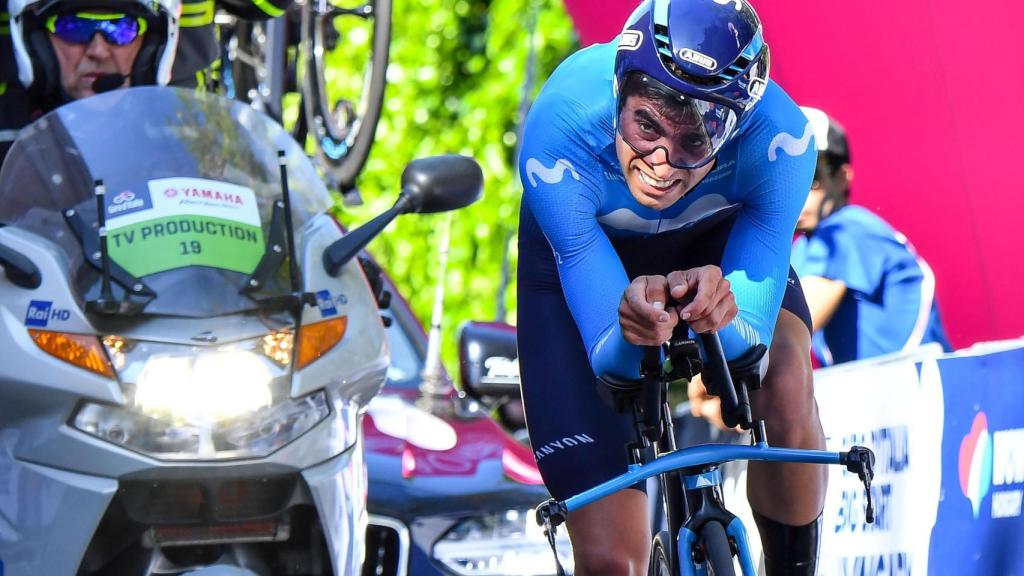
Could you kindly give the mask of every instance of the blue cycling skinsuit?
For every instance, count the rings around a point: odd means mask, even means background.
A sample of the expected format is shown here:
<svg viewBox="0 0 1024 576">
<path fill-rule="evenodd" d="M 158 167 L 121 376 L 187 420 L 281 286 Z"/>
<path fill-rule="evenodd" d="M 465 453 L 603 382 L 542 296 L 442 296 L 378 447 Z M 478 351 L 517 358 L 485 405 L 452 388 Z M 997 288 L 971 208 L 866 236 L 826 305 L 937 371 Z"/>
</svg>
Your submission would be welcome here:
<svg viewBox="0 0 1024 576">
<path fill-rule="evenodd" d="M 939 342 L 946 351 L 951 349 L 944 332 L 935 301 L 935 280 L 929 265 L 917 255 L 904 236 L 875 214 L 863 208 L 850 205 L 841 208 L 822 220 L 810 235 L 798 239 L 793 250 L 792 264 L 800 276 L 817 276 L 845 283 L 847 290 L 828 323 L 812 336 L 812 350 L 819 362 L 824 366 L 896 352 L 912 350 L 925 343 Z"/>
<path fill-rule="evenodd" d="M 625 341 L 619 328 L 617 307 L 630 279 L 642 274 L 661 274 L 707 264 L 720 265 L 735 294 L 740 314 L 720 335 L 728 359 L 737 357 L 759 342 L 769 346 L 780 306 L 790 310 L 810 326 L 808 308 L 789 264 L 793 231 L 811 183 L 817 156 L 811 126 L 797 105 L 772 81 L 760 102 L 744 116 L 737 136 L 720 150 L 713 171 L 676 203 L 661 212 L 637 204 L 626 185 L 615 150 L 613 71 L 617 40 L 577 52 L 558 67 L 541 91 L 526 121 L 519 165 L 524 194 L 520 220 L 518 285 L 520 362 L 527 419 L 534 451 L 547 487 L 556 498 L 568 497 L 626 470 L 625 444 L 632 439 L 631 416 L 616 414 L 601 402 L 595 390 L 595 374 L 609 373 L 636 378 L 643 349 Z"/>
</svg>

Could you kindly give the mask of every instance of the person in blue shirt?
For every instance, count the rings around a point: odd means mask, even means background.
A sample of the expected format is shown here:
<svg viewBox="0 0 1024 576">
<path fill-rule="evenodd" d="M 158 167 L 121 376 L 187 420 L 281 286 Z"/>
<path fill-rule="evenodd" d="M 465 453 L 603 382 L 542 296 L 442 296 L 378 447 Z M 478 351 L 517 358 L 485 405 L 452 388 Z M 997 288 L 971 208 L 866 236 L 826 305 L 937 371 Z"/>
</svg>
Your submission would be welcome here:
<svg viewBox="0 0 1024 576">
<path fill-rule="evenodd" d="M 728 359 L 738 359 L 759 344 L 771 347 L 763 388 L 751 395 L 755 417 L 764 418 L 772 445 L 824 449 L 824 439 L 812 390 L 810 358 L 810 317 L 798 281 L 789 264 L 792 234 L 812 181 L 816 157 L 813 130 L 799 108 L 769 76 L 769 54 L 757 14 L 744 0 L 646 0 L 638 6 L 615 41 L 582 49 L 563 62 L 546 82 L 526 119 L 519 165 L 524 194 L 520 217 L 518 278 L 519 346 L 523 396 L 532 447 L 547 488 L 557 498 L 565 498 L 626 471 L 625 444 L 632 439 L 631 415 L 614 413 L 596 394 L 595 375 L 638 377 L 642 346 L 664 343 L 684 321 L 694 332 L 719 332 Z M 749 466 L 748 493 L 764 546 L 768 575 L 814 573 L 827 472 L 819 465 L 754 463 Z M 611 495 L 568 516 L 577 575 L 645 573 L 650 544 L 646 497 L 641 488 Z"/>
<path fill-rule="evenodd" d="M 808 303 L 813 325 L 812 350 L 819 362 L 825 366 L 897 352 L 911 351 L 926 343 L 937 342 L 948 352 L 951 348 L 946 337 L 935 298 L 935 278 L 929 266 L 916 252 L 905 236 L 868 209 L 849 204 L 850 184 L 853 178 L 848 143 L 843 128 L 823 111 L 805 106 L 804 111 L 814 128 L 819 155 L 814 180 L 797 226 L 802 235 L 794 245 L 792 263 L 800 277 Z"/>
</svg>

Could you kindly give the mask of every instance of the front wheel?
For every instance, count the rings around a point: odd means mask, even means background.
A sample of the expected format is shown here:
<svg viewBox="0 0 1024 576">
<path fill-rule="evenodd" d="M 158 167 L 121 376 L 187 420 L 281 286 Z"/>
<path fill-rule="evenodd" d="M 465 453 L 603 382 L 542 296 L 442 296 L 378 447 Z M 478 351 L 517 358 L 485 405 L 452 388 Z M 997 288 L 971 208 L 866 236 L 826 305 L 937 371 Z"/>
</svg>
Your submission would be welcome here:
<svg viewBox="0 0 1024 576">
<path fill-rule="evenodd" d="M 718 522 L 712 521 L 705 524 L 701 531 L 700 538 L 700 544 L 703 549 L 703 554 L 708 574 L 716 576 L 735 576 L 735 567 L 730 543 L 724 527 Z"/>
<path fill-rule="evenodd" d="M 667 531 L 661 531 L 656 536 L 653 542 L 648 572 L 648 576 L 672 576 L 677 573 L 672 569 L 671 557 L 672 545 L 672 539 Z"/>
</svg>

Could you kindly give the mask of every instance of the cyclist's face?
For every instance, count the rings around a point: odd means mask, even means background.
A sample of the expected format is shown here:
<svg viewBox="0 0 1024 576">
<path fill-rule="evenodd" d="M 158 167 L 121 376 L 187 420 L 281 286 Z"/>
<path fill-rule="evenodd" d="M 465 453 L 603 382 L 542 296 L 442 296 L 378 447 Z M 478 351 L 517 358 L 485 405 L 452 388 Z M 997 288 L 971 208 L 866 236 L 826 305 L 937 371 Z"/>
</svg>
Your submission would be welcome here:
<svg viewBox="0 0 1024 576">
<path fill-rule="evenodd" d="M 62 86 L 67 94 L 76 100 L 94 94 L 92 86 L 96 79 L 104 75 L 118 73 L 129 76 L 135 58 L 141 46 L 142 36 L 137 36 L 130 43 L 123 45 L 110 44 L 101 33 L 95 33 L 87 44 L 72 43 L 51 32 L 50 37 L 60 68 Z"/>
<path fill-rule="evenodd" d="M 616 151 L 625 180 L 633 196 L 640 204 L 653 209 L 663 209 L 673 204 L 695 186 L 714 167 L 714 161 L 693 169 L 674 168 L 668 159 L 690 155 L 694 149 L 707 147 L 707 137 L 699 122 L 687 122 L 685 118 L 670 118 L 656 102 L 640 96 L 633 95 L 626 98 L 619 115 L 619 128 L 616 133 Z M 623 138 L 628 135 L 629 143 Z"/>
</svg>

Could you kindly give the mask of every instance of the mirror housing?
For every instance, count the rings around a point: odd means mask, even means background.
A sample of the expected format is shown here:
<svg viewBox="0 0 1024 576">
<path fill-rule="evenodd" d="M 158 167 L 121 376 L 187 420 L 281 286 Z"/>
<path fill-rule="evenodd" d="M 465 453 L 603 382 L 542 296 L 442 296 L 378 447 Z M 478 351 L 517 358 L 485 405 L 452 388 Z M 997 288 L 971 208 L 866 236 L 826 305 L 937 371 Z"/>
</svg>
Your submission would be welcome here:
<svg viewBox="0 0 1024 576">
<path fill-rule="evenodd" d="M 402 192 L 393 206 L 370 221 L 331 244 L 324 252 L 323 259 L 326 272 L 333 277 L 395 218 L 399 215 L 412 212 L 419 213 L 432 213 L 459 209 L 475 202 L 481 195 L 483 184 L 483 175 L 479 164 L 471 157 L 456 155 L 443 155 L 414 160 L 407 165 L 402 176 Z"/>
<path fill-rule="evenodd" d="M 483 187 L 483 174 L 479 165 L 473 158 L 459 155 L 441 155 L 414 160 L 407 165 L 401 177 L 402 196 L 408 198 L 410 205 L 404 212 L 413 212 L 421 214 L 443 212 L 457 209 L 470 205 L 480 197 Z"/>
<path fill-rule="evenodd" d="M 516 328 L 506 323 L 467 321 L 459 329 L 460 380 L 463 388 L 469 396 L 487 405 L 496 400 L 501 403 L 520 399 L 520 383 L 517 344 Z"/>
</svg>

